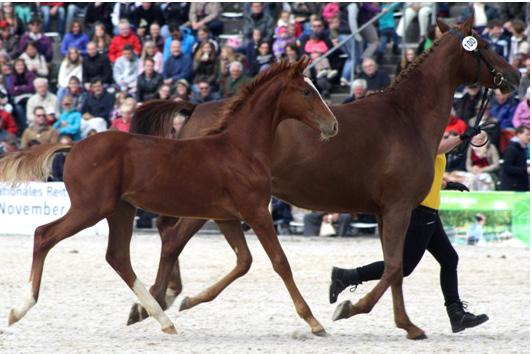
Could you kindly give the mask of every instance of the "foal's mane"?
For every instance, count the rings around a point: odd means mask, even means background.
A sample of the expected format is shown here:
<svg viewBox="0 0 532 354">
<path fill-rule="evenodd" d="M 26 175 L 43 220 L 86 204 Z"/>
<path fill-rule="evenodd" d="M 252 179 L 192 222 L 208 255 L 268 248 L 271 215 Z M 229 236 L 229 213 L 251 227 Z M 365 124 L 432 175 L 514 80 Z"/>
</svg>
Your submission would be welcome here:
<svg viewBox="0 0 532 354">
<path fill-rule="evenodd" d="M 291 78 L 298 75 L 302 75 L 304 70 L 310 62 L 306 57 L 292 64 L 285 60 L 274 64 L 267 69 L 259 73 L 253 80 L 242 87 L 239 94 L 230 99 L 222 108 L 220 114 L 220 118 L 210 127 L 205 130 L 205 135 L 210 135 L 220 133 L 226 129 L 230 120 L 234 113 L 255 91 L 258 87 L 283 73 L 288 73 L 282 76 Z"/>
</svg>

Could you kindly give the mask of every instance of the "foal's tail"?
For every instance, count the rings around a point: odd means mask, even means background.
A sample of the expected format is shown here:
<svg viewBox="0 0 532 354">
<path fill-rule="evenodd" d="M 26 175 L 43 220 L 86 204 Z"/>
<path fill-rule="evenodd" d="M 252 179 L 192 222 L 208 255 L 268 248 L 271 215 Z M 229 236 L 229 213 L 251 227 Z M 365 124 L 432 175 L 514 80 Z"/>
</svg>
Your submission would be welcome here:
<svg viewBox="0 0 532 354">
<path fill-rule="evenodd" d="M 12 185 L 15 185 L 22 182 L 26 182 L 34 180 L 45 180 L 49 175 L 54 154 L 60 152 L 67 152 L 72 149 L 72 145 L 68 145 L 56 143 L 57 144 L 48 144 L 35 146 L 29 149 L 21 151 L 6 154 L 4 157 L 0 158 L 0 181 L 6 182 Z"/>
</svg>

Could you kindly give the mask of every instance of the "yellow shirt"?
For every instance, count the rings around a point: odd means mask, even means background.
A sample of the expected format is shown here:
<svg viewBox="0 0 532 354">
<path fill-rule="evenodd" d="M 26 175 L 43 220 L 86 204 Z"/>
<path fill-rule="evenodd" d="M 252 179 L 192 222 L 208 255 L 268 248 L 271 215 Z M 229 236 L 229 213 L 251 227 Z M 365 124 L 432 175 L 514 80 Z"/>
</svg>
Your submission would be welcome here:
<svg viewBox="0 0 532 354">
<path fill-rule="evenodd" d="M 430 191 L 421 204 L 422 205 L 432 209 L 438 210 L 440 205 L 440 192 L 443 180 L 444 173 L 446 164 L 446 159 L 445 154 L 440 154 L 436 156 L 434 170 L 434 177 Z"/>
</svg>

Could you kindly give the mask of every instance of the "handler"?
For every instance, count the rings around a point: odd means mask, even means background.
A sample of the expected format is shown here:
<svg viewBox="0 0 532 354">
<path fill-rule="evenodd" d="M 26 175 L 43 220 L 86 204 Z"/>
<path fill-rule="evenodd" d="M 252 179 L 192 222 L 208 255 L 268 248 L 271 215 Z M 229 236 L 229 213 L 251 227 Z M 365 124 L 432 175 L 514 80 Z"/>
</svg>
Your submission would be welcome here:
<svg viewBox="0 0 532 354">
<path fill-rule="evenodd" d="M 440 205 L 440 190 L 442 186 L 449 190 L 469 191 L 463 184 L 451 182 L 445 182 L 443 178 L 446 162 L 445 154 L 455 148 L 465 139 L 469 139 L 481 131 L 477 128 L 471 128 L 461 135 L 450 137 L 441 141 L 436 158 L 434 179 L 429 193 L 417 208 L 412 211 L 409 227 L 405 238 L 403 262 L 403 272 L 404 276 L 410 275 L 421 259 L 427 249 L 441 265 L 440 282 L 452 328 L 453 333 L 462 331 L 467 328 L 475 327 L 485 322 L 489 319 L 486 314 L 476 315 L 465 311 L 465 306 L 460 299 L 458 292 L 458 284 L 457 273 L 458 255 L 448 239 L 437 211 Z M 331 275 L 331 283 L 329 291 L 330 304 L 336 302 L 339 294 L 348 286 L 356 286 L 366 281 L 380 279 L 384 271 L 384 261 L 379 261 L 360 267 L 352 269 L 345 269 L 333 267 Z"/>
</svg>

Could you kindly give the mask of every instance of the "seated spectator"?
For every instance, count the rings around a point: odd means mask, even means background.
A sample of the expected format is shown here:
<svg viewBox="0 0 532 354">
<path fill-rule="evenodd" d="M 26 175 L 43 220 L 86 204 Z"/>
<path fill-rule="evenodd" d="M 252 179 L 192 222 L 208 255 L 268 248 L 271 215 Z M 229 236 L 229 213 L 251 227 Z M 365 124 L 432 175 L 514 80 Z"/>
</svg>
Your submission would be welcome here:
<svg viewBox="0 0 532 354">
<path fill-rule="evenodd" d="M 144 70 L 143 64 L 146 59 L 151 59 L 154 64 L 154 70 L 158 73 L 162 73 L 163 67 L 163 56 L 161 52 L 159 52 L 158 48 L 155 43 L 156 42 L 150 41 L 146 41 L 144 44 L 141 57 L 139 63 L 139 69 L 138 74 L 143 74 Z"/>
<path fill-rule="evenodd" d="M 216 79 L 218 76 L 218 67 L 214 48 L 211 43 L 207 42 L 194 54 L 193 64 L 194 84 L 196 85 L 200 82 L 207 82 L 211 86 L 216 85 Z"/>
<path fill-rule="evenodd" d="M 48 62 L 52 61 L 53 55 L 53 45 L 52 40 L 41 32 L 41 21 L 38 17 L 34 17 L 28 25 L 28 31 L 22 36 L 18 45 L 18 52 L 21 53 L 26 49 L 27 43 L 31 41 L 36 43 L 39 54 L 43 55 Z"/>
<path fill-rule="evenodd" d="M 312 80 L 316 82 L 316 86 L 324 97 L 325 98 L 329 98 L 332 85 L 332 79 L 338 75 L 338 71 L 331 68 L 330 64 L 327 58 L 322 58 L 310 71 L 312 76 Z M 317 51 L 311 54 L 312 61 L 316 61 L 321 57 L 322 53 Z"/>
<path fill-rule="evenodd" d="M 55 143 L 58 141 L 58 137 L 59 135 L 57 131 L 49 125 L 45 108 L 40 106 L 35 107 L 33 112 L 34 120 L 24 131 L 22 135 L 20 148 L 25 149 L 29 147 L 29 143 L 34 140 L 39 142 L 40 144 Z"/>
<path fill-rule="evenodd" d="M 353 220 L 352 214 L 346 213 L 338 214 L 340 213 L 329 214 L 320 212 L 312 212 L 304 215 L 304 229 L 303 236 L 319 236 L 321 227 L 323 222 L 328 223 L 326 224 L 336 225 L 336 235 L 340 237 L 350 236 L 350 224 Z"/>
<path fill-rule="evenodd" d="M 58 92 L 66 90 L 70 77 L 75 76 L 81 81 L 82 79 L 82 58 L 78 49 L 76 48 L 69 48 L 67 55 L 62 62 L 59 70 L 58 79 Z"/>
<path fill-rule="evenodd" d="M 113 64 L 118 58 L 122 56 L 122 51 L 125 45 L 130 45 L 136 55 L 140 55 L 142 47 L 140 41 L 136 35 L 131 31 L 129 21 L 124 19 L 120 21 L 118 28 L 120 33 L 113 38 L 109 47 L 109 59 Z"/>
<path fill-rule="evenodd" d="M 8 92 L 13 99 L 15 104 L 14 109 L 17 126 L 20 134 L 27 126 L 26 113 L 26 105 L 30 96 L 35 92 L 34 89 L 33 83 L 35 76 L 26 66 L 24 60 L 20 59 L 14 60 L 14 70 L 13 74 L 6 78 Z"/>
<path fill-rule="evenodd" d="M 363 79 L 355 79 L 351 85 L 351 91 L 352 93 L 350 97 L 346 98 L 343 102 L 343 104 L 354 102 L 354 101 L 359 100 L 365 97 L 367 92 L 367 82 Z"/>
<path fill-rule="evenodd" d="M 124 132 L 128 132 L 131 120 L 132 117 L 134 112 L 135 106 L 130 104 L 131 103 L 125 103 L 121 105 L 120 110 L 120 116 L 113 121 L 111 129 L 112 129 Z"/>
<path fill-rule="evenodd" d="M 58 31 L 62 37 L 65 30 L 65 13 L 64 2 L 39 2 L 39 8 L 41 12 L 44 24 L 44 32 L 50 32 L 51 28 L 50 29 L 51 18 L 53 17 L 57 18 L 58 24 L 57 33 Z"/>
<path fill-rule="evenodd" d="M 217 41 L 213 39 L 207 27 L 203 26 L 197 30 L 197 33 L 195 41 L 192 48 L 192 53 L 196 53 L 204 44 L 209 43 L 213 46 L 215 54 L 219 52 L 219 45 Z M 185 51 L 182 52 L 186 53 Z"/>
<path fill-rule="evenodd" d="M 377 62 L 381 63 L 384 55 L 386 52 L 388 43 L 391 42 L 393 43 L 392 50 L 393 54 L 396 55 L 400 54 L 399 43 L 399 37 L 395 30 L 395 26 L 394 11 L 397 7 L 390 3 L 383 3 L 381 7 L 382 7 L 382 12 L 385 13 L 378 21 L 379 32 L 380 36 L 380 44 L 376 54 Z"/>
<path fill-rule="evenodd" d="M 80 20 L 74 19 L 71 24 L 69 32 L 65 34 L 61 46 L 60 51 L 63 56 L 67 56 L 68 49 L 72 47 L 77 48 L 82 55 L 86 55 L 87 51 L 86 46 L 89 41 L 89 38 L 86 33 L 84 33 L 81 22 Z"/>
<path fill-rule="evenodd" d="M 378 91 L 382 90 L 387 87 L 390 83 L 390 79 L 387 73 L 379 69 L 376 63 L 373 59 L 367 58 L 362 61 L 362 72 L 359 77 L 366 80 L 368 84 L 368 91 Z"/>
<path fill-rule="evenodd" d="M 14 114 L 14 108 L 12 103 L 12 99 L 9 94 L 6 87 L 0 83 L 0 109 L 6 111 L 11 114 Z"/>
<path fill-rule="evenodd" d="M 246 84 L 249 80 L 247 76 L 243 74 L 243 66 L 239 61 L 235 61 L 230 64 L 229 71 L 230 75 L 224 82 L 220 89 L 220 93 L 223 98 L 228 98 L 238 94 L 242 86 Z"/>
<path fill-rule="evenodd" d="M 432 48 L 434 41 L 442 36 L 442 34 L 438 26 L 432 24 L 429 28 L 428 32 L 426 37 L 422 37 L 419 42 L 416 52 L 417 55 L 419 55 L 425 52 L 426 52 Z"/>
<path fill-rule="evenodd" d="M 210 32 L 215 36 L 217 36 L 221 34 L 223 30 L 223 23 L 219 17 L 221 13 L 222 9 L 221 3 L 205 2 L 206 3 L 198 2 L 193 2 L 190 7 L 189 15 L 189 19 L 191 23 L 191 28 L 195 31 L 204 26 L 208 27 Z"/>
<path fill-rule="evenodd" d="M 249 77 L 253 77 L 255 74 L 255 68 L 250 64 L 256 62 L 256 57 L 258 53 L 258 47 L 262 41 L 261 34 L 260 30 L 256 29 L 257 30 L 253 30 L 252 35 L 250 39 L 244 47 L 240 48 L 240 52 L 244 52 L 246 59 L 246 61 L 248 68 L 247 72 Z"/>
<path fill-rule="evenodd" d="M 501 171 L 501 180 L 500 189 L 510 191 L 530 191 L 530 168 L 527 162 L 527 155 L 526 150 L 530 143 L 530 128 L 525 126 L 521 126 L 516 129 L 516 135 L 510 142 L 504 154 L 504 160 Z"/>
<path fill-rule="evenodd" d="M 296 43 L 297 39 L 295 35 L 295 24 L 291 24 L 286 26 L 277 27 L 275 31 L 275 36 L 276 38 L 273 44 L 273 52 L 275 56 L 278 60 L 281 58 L 284 53 L 287 44 L 292 44 Z"/>
<path fill-rule="evenodd" d="M 69 96 L 65 96 L 62 103 L 63 107 L 63 113 L 60 115 L 58 120 L 53 124 L 53 128 L 57 130 L 60 135 L 67 135 L 71 137 L 73 141 L 77 141 L 81 140 L 81 114 L 73 105 L 73 99 Z"/>
<path fill-rule="evenodd" d="M 304 34 L 300 37 L 301 47 L 304 53 L 310 54 L 316 50 L 318 50 L 321 52 L 325 52 L 329 49 L 333 47 L 331 40 L 330 42 L 329 34 L 325 27 L 323 20 L 317 18 L 312 21 L 312 30 L 309 34 Z M 306 44 L 310 41 L 310 44 Z"/>
<path fill-rule="evenodd" d="M 465 92 L 463 96 L 457 102 L 455 106 L 456 115 L 462 118 L 464 121 L 469 122 L 469 120 L 473 120 L 470 125 L 474 124 L 474 120 L 476 117 L 479 107 L 482 94 L 479 86 L 475 84 L 466 86 Z"/>
<path fill-rule="evenodd" d="M 84 139 L 93 134 L 96 133 L 102 132 L 107 130 L 107 123 L 105 119 L 98 117 L 94 117 L 90 112 L 86 112 L 88 113 L 83 114 L 81 124 L 81 139 Z"/>
<path fill-rule="evenodd" d="M 170 138 L 175 139 L 177 139 L 181 130 L 181 129 L 185 122 L 186 118 L 184 115 L 178 114 L 177 114 L 174 119 L 173 122 L 173 126 L 172 133 Z"/>
<path fill-rule="evenodd" d="M 27 120 L 28 124 L 32 124 L 35 118 L 33 113 L 36 107 L 43 107 L 47 115 L 48 123 L 51 124 L 56 121 L 57 117 L 59 117 L 59 109 L 57 96 L 50 92 L 48 82 L 45 78 L 36 78 L 33 83 L 35 90 L 35 94 L 31 96 L 27 102 Z"/>
<path fill-rule="evenodd" d="M 8 112 L 2 109 L 0 109 L 0 140 L 2 140 L 7 137 L 7 134 L 13 135 L 13 136 L 17 134 L 17 126 L 15 120 L 12 115 Z"/>
<path fill-rule="evenodd" d="M 0 39 L 2 46 L 3 51 L 8 54 L 10 58 L 16 58 L 19 54 L 18 50 L 18 46 L 20 38 L 19 36 L 11 33 L 12 27 L 5 21 L 0 20 Z"/>
<path fill-rule="evenodd" d="M 51 175 L 48 179 L 49 182 L 62 182 L 63 180 L 64 165 L 66 160 L 66 152 L 55 153 L 52 163 Z M 60 135 L 58 140 L 60 144 L 65 145 L 71 145 L 73 141 L 72 137 L 69 135 Z"/>
<path fill-rule="evenodd" d="M 489 114 L 490 119 L 497 122 L 500 130 L 500 137 L 498 146 L 501 151 L 505 150 L 508 144 L 509 139 L 513 137 L 514 133 L 514 128 L 512 120 L 518 104 L 518 101 L 512 97 L 511 93 L 504 94 L 499 89 L 495 89 L 495 98 L 491 103 L 491 107 Z"/>
<path fill-rule="evenodd" d="M 169 37 L 169 28 L 175 26 L 179 28 L 184 25 L 189 21 L 190 3 L 184 2 L 176 3 L 178 2 L 169 2 L 161 5 L 166 26 L 162 26 L 161 30 L 163 37 Z"/>
<path fill-rule="evenodd" d="M 274 21 L 269 15 L 264 13 L 264 4 L 259 2 L 251 3 L 251 13 L 244 16 L 243 34 L 246 41 L 251 39 L 253 30 L 258 29 L 261 31 L 261 38 L 266 41 L 271 42 L 273 38 L 274 27 L 275 27 Z"/>
<path fill-rule="evenodd" d="M 149 29 L 149 33 L 145 35 L 143 39 L 144 44 L 144 46 L 146 42 L 151 41 L 155 43 L 158 52 L 163 53 L 164 49 L 165 42 L 165 38 L 161 35 L 161 26 L 156 22 L 155 22 L 150 25 Z"/>
<path fill-rule="evenodd" d="M 396 75 L 397 75 L 402 71 L 404 70 L 415 60 L 416 56 L 415 50 L 411 48 L 407 48 L 409 49 L 406 49 L 405 53 L 398 65 L 396 71 Z"/>
<path fill-rule="evenodd" d="M 426 36 L 428 27 L 430 23 L 431 19 L 432 8 L 431 4 L 427 3 L 409 3 L 406 7 L 404 17 L 401 18 L 397 26 L 396 32 L 399 37 L 405 37 L 405 32 L 413 19 L 417 17 L 419 24 L 419 33 L 422 38 Z"/>
<path fill-rule="evenodd" d="M 189 79 L 192 74 L 192 61 L 189 56 L 181 52 L 181 42 L 177 40 L 173 40 L 170 49 L 171 55 L 164 63 L 163 70 L 163 76 L 165 84 L 175 85 L 176 82 L 181 79 Z"/>
<path fill-rule="evenodd" d="M 222 46 L 218 60 L 219 71 L 218 69 L 219 76 L 217 81 L 221 86 L 229 77 L 229 68 L 231 63 L 235 61 L 241 61 L 239 56 L 232 47 L 228 46 Z"/>
<path fill-rule="evenodd" d="M 499 15 L 497 8 L 493 6 L 488 3 L 482 2 L 471 2 L 469 6 L 464 9 L 459 19 L 460 23 L 464 23 L 466 19 L 470 17 L 473 14 L 475 14 L 473 27 L 476 32 L 482 33 L 490 21 L 497 19 Z"/>
<path fill-rule="evenodd" d="M 105 26 L 101 23 L 97 22 L 94 27 L 94 33 L 91 39 L 91 41 L 95 43 L 98 51 L 98 53 L 109 56 L 109 48 L 111 44 L 112 40 L 110 36 L 106 31 Z"/>
<path fill-rule="evenodd" d="M 111 15 L 113 8 L 114 3 L 96 2 L 94 3 L 89 3 L 87 7 L 85 12 L 84 23 L 88 33 L 94 33 L 97 24 L 101 24 L 103 28 L 105 33 L 113 33 L 113 25 L 111 19 Z"/>
<path fill-rule="evenodd" d="M 217 100 L 220 98 L 218 94 L 213 92 L 209 82 L 205 81 L 201 81 L 197 83 L 198 91 L 198 92 L 193 95 L 191 101 L 192 103 L 197 104 L 213 101 Z"/>
<path fill-rule="evenodd" d="M 171 46 L 172 42 L 176 40 L 180 41 L 181 45 L 181 53 L 191 56 L 193 52 L 193 49 L 195 42 L 194 36 L 190 33 L 188 29 L 184 28 L 182 30 L 178 27 L 174 26 L 170 26 L 170 33 L 172 35 L 166 38 L 164 47 L 163 56 L 164 63 L 171 55 Z"/>
<path fill-rule="evenodd" d="M 7 154 L 13 152 L 18 151 L 17 139 L 14 135 L 9 134 L 4 138 L 0 138 L 0 157 L 1 157 L 5 154 Z"/>
<path fill-rule="evenodd" d="M 526 92 L 530 86 L 530 58 L 526 58 L 524 61 L 524 67 L 520 70 L 522 75 L 521 78 L 518 90 L 518 95 L 521 100 L 526 94 Z"/>
<path fill-rule="evenodd" d="M 28 42 L 25 50 L 19 58 L 23 59 L 28 69 L 34 73 L 38 77 L 42 77 L 46 78 L 49 72 L 48 69 L 48 65 L 44 56 L 39 54 L 37 48 L 36 44 L 33 42 Z"/>
<path fill-rule="evenodd" d="M 484 37 L 488 42 L 491 49 L 504 58 L 508 61 L 509 56 L 510 38 L 510 34 L 504 31 L 501 21 L 494 19 L 488 22 L 488 28 L 487 33 Z"/>
<path fill-rule="evenodd" d="M 89 90 L 91 83 L 94 79 L 99 78 L 105 84 L 112 84 L 112 71 L 111 64 L 107 56 L 107 55 L 98 52 L 97 45 L 92 41 L 87 44 L 87 55 L 84 59 L 82 63 L 82 81 L 84 84 L 86 90 Z"/>
<path fill-rule="evenodd" d="M 148 32 L 150 27 L 152 23 L 158 23 L 161 27 L 164 23 L 164 17 L 161 9 L 159 5 L 155 3 L 147 2 L 142 2 L 140 6 L 136 7 L 131 16 L 132 25 L 137 29 L 137 36 L 140 38 L 144 37 Z"/>
<path fill-rule="evenodd" d="M 270 49 L 270 44 L 264 40 L 259 43 L 259 45 L 257 49 L 257 53 L 253 61 L 249 63 L 250 65 L 250 72 L 249 70 L 251 76 L 256 76 L 260 72 L 270 67 L 274 62 L 274 57 Z"/>
<path fill-rule="evenodd" d="M 522 101 L 518 105 L 513 116 L 512 123 L 515 128 L 516 128 L 522 125 L 530 127 L 530 88 L 527 88 L 526 95 Z"/>
<path fill-rule="evenodd" d="M 516 63 L 522 60 L 525 56 L 529 55 L 529 51 L 530 47 L 525 33 L 526 27 L 525 23 L 518 19 L 513 21 L 512 22 L 512 35 L 510 39 L 509 54 L 509 62 L 513 65 L 517 67 Z"/>
<path fill-rule="evenodd" d="M 104 118 L 108 123 L 110 125 L 111 112 L 113 108 L 115 100 L 115 97 L 104 89 L 103 83 L 101 79 L 94 79 L 91 84 L 91 91 L 83 104 L 82 109 L 83 114 L 87 112 L 91 113 L 93 116 L 98 117 Z"/>
<path fill-rule="evenodd" d="M 0 17 L 6 24 L 6 28 L 9 27 L 12 31 L 14 37 L 19 37 L 24 34 L 25 30 L 25 23 L 19 16 L 16 12 L 14 3 L 8 2 L 4 2 L 1 6 L 1 12 Z"/>
<path fill-rule="evenodd" d="M 171 97 L 171 86 L 163 83 L 160 87 L 155 96 L 154 99 L 169 100 Z M 176 89 L 178 96 L 180 93 L 180 86 L 186 86 L 187 91 L 189 87 L 189 86 L 188 82 L 184 79 L 180 79 L 182 80 L 178 80 Z M 188 95 L 187 93 L 187 99 L 185 100 L 189 100 Z M 190 93 L 190 91 L 187 92 Z"/>
<path fill-rule="evenodd" d="M 113 67 L 113 78 L 115 83 L 121 91 L 128 92 L 135 92 L 137 83 L 138 73 L 139 61 L 138 57 L 134 54 L 133 49 L 130 45 L 125 45 L 122 51 L 122 55 L 117 59 Z"/>
<path fill-rule="evenodd" d="M 119 91 L 116 95 L 116 96 L 113 108 L 111 114 L 111 122 L 112 122 L 116 119 L 121 116 L 121 107 L 126 101 L 129 97 L 128 93 L 123 91 Z"/>
<path fill-rule="evenodd" d="M 155 65 L 154 60 L 150 58 L 146 58 L 144 61 L 144 72 L 138 76 L 136 94 L 136 100 L 139 102 L 143 102 L 155 98 L 158 89 L 163 83 L 163 78 L 161 74 L 155 71 Z"/>
<path fill-rule="evenodd" d="M 63 107 L 62 103 L 65 96 L 69 96 L 72 98 L 73 102 L 72 106 L 81 113 L 83 103 L 86 99 L 87 95 L 81 84 L 81 81 L 75 76 L 71 76 L 69 80 L 68 86 L 66 90 L 62 90 L 57 96 L 61 114 L 62 112 L 62 107 Z"/>
<path fill-rule="evenodd" d="M 495 189 L 495 174 L 499 169 L 499 160 L 500 158 L 496 147 L 489 142 L 489 138 L 486 132 L 484 131 L 472 138 L 471 143 L 478 146 L 478 147 L 471 145 L 468 146 L 466 161 L 466 171 L 468 172 L 463 183 L 472 191 L 487 191 Z M 486 142 L 487 141 L 486 145 L 480 146 Z"/>
<path fill-rule="evenodd" d="M 271 212 L 273 221 L 275 225 L 276 229 L 278 235 L 290 235 L 290 222 L 294 220 L 292 213 L 292 209 L 291 205 L 280 200 L 276 198 L 272 198 L 271 205 Z"/>
<path fill-rule="evenodd" d="M 285 52 L 284 59 L 288 61 L 290 63 L 294 63 L 298 61 L 299 60 L 299 56 L 297 46 L 294 44 L 288 44 L 285 48 Z"/>
</svg>

